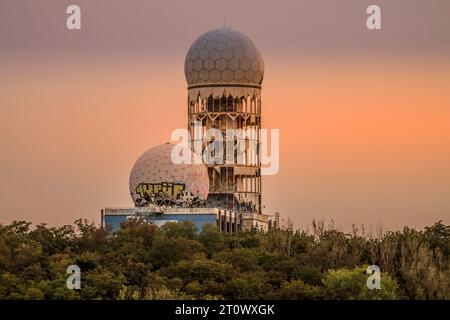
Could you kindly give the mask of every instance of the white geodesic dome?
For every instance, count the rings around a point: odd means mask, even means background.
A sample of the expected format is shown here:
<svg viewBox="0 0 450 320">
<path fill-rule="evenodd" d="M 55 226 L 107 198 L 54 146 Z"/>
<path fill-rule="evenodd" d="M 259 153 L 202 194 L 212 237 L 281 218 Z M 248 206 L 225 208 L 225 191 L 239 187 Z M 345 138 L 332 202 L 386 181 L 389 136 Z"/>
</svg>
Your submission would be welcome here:
<svg viewBox="0 0 450 320">
<path fill-rule="evenodd" d="M 243 34 L 226 27 L 216 29 L 202 34 L 192 45 L 187 54 L 185 61 L 185 74 L 188 85 L 215 84 L 246 84 L 261 85 L 264 74 L 264 63 L 260 53 L 250 38 Z"/>
<path fill-rule="evenodd" d="M 131 171 L 129 183 L 131 196 L 136 206 L 138 206 L 138 199 L 141 197 L 137 189 L 139 185 L 160 184 L 171 184 L 176 185 L 185 184 L 185 191 L 199 197 L 201 199 L 206 200 L 209 190 L 209 180 L 207 168 L 204 164 L 174 164 L 171 159 L 171 152 L 174 144 L 168 143 L 156 146 L 148 150 L 138 158 Z"/>
</svg>

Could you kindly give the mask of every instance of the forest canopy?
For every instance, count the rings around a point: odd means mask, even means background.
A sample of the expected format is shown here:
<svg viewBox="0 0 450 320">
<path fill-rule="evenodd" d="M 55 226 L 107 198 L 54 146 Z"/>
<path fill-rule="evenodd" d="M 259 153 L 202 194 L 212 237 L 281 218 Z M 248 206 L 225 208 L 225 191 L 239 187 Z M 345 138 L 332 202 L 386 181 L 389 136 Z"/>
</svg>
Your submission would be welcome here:
<svg viewBox="0 0 450 320">
<path fill-rule="evenodd" d="M 383 233 L 376 236 L 366 235 L 355 228 L 349 234 L 315 221 L 311 232 L 295 230 L 291 227 L 264 232 L 253 230 L 241 232 L 236 235 L 224 235 L 213 226 L 207 226 L 199 233 L 192 223 L 168 223 L 159 228 L 140 219 L 128 219 L 117 233 L 84 220 L 77 220 L 73 226 L 49 227 L 43 224 L 32 227 L 30 222 L 16 221 L 8 225 L 0 225 L 0 299 L 450 299 L 450 227 L 438 222 L 419 231 L 407 228 L 401 231 Z M 69 276 L 66 272 L 68 265 L 78 265 L 81 271 L 81 290 L 69 290 L 65 282 Z M 381 270 L 381 289 L 369 290 L 366 284 L 368 276 L 366 270 L 368 265 L 378 265 Z"/>
</svg>

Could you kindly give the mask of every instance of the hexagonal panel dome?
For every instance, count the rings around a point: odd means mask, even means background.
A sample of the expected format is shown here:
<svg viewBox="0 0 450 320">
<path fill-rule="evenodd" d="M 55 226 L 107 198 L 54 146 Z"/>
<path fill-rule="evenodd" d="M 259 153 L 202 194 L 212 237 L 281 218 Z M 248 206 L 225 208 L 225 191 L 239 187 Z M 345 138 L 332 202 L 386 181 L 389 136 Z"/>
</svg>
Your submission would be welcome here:
<svg viewBox="0 0 450 320">
<path fill-rule="evenodd" d="M 146 196 L 155 195 L 161 192 L 175 198 L 180 198 L 185 192 L 190 193 L 201 199 L 206 200 L 209 190 L 209 180 L 207 168 L 204 164 L 176 164 L 172 162 L 171 155 L 174 144 L 168 143 L 156 146 L 148 150 L 138 158 L 131 171 L 129 184 L 131 196 L 136 206 L 139 206 L 140 200 L 145 198 Z"/>
<path fill-rule="evenodd" d="M 226 27 L 212 30 L 203 34 L 193 43 L 188 52 L 185 61 L 185 74 L 188 85 L 217 84 L 223 83 L 226 84 L 246 84 L 261 85 L 264 74 L 264 63 L 260 53 L 250 38 L 243 34 Z"/>
</svg>

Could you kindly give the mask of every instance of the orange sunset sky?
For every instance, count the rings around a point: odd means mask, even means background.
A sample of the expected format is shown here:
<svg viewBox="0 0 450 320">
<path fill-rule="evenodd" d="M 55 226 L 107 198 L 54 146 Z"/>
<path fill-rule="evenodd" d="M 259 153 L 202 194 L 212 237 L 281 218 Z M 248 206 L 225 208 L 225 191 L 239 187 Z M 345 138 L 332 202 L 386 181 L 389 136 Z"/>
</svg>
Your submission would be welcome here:
<svg viewBox="0 0 450 320">
<path fill-rule="evenodd" d="M 76 218 L 86 218 L 99 223 L 102 206 L 132 206 L 128 188 L 129 172 L 136 159 L 149 147 L 169 141 L 172 130 L 186 126 L 187 117 L 184 57 L 191 43 L 202 33 L 222 25 L 224 16 L 229 25 L 251 37 L 262 54 L 265 62 L 262 103 L 263 128 L 280 128 L 280 172 L 274 176 L 263 177 L 263 204 L 267 213 L 280 212 L 283 218 L 293 219 L 297 227 L 306 228 L 315 219 L 334 220 L 338 227 L 348 229 L 351 223 L 364 224 L 368 228 L 399 229 L 406 225 L 419 228 L 440 220 L 450 224 L 450 1 L 371 1 L 382 6 L 383 30 L 369 32 L 365 27 L 367 1 L 346 0 L 339 5 L 334 1 L 204 1 L 73 1 L 40 0 L 30 3 L 5 0 L 0 3 L 0 223 L 23 220 L 52 225 L 71 224 Z M 74 2 L 82 8 L 82 31 L 65 30 L 65 8 Z"/>
</svg>

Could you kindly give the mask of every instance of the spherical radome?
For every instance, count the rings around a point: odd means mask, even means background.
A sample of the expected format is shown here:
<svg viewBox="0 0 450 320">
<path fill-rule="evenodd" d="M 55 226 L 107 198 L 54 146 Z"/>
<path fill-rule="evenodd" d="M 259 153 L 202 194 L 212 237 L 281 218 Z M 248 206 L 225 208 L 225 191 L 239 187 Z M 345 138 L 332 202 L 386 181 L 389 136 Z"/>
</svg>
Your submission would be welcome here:
<svg viewBox="0 0 450 320">
<path fill-rule="evenodd" d="M 144 193 L 158 193 L 159 191 L 177 198 L 184 192 L 191 193 L 201 199 L 206 200 L 209 190 L 209 180 L 207 168 L 204 164 L 176 164 L 172 162 L 171 157 L 172 148 L 176 145 L 167 143 L 153 147 L 142 154 L 138 159 L 131 170 L 129 183 L 131 196 L 136 206 L 138 206 L 138 199 L 144 198 Z"/>
<path fill-rule="evenodd" d="M 192 45 L 187 54 L 185 61 L 185 74 L 188 85 L 217 84 L 223 83 L 228 85 L 229 83 L 261 85 L 264 74 L 264 63 L 260 53 L 250 38 L 243 34 L 226 27 L 208 31 L 200 36 Z"/>
</svg>

